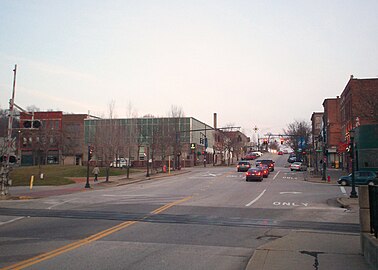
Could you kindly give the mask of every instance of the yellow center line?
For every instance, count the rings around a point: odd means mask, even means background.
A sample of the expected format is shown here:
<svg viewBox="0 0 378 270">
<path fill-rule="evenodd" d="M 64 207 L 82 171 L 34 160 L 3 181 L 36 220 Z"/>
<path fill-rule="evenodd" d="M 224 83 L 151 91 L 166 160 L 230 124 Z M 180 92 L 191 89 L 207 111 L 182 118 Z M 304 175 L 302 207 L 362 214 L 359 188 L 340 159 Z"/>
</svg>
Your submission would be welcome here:
<svg viewBox="0 0 378 270">
<path fill-rule="evenodd" d="M 0 269 L 3 270 L 10 270 L 23 269 L 30 266 L 49 259 L 57 256 L 64 253 L 75 249 L 105 237 L 111 234 L 121 230 L 134 224 L 139 222 L 137 221 L 126 221 L 110 228 L 75 242 L 69 244 L 51 251 L 36 256 L 31 258 L 12 265 Z M 176 205 L 186 201 L 192 198 L 192 196 L 189 196 L 182 199 L 165 205 L 151 212 L 151 214 L 158 214 Z"/>
<path fill-rule="evenodd" d="M 170 208 L 175 205 L 179 204 L 188 200 L 192 198 L 192 196 L 188 196 L 188 197 L 182 199 L 168 204 L 161 207 L 151 212 L 153 214 L 158 214 Z"/>
</svg>

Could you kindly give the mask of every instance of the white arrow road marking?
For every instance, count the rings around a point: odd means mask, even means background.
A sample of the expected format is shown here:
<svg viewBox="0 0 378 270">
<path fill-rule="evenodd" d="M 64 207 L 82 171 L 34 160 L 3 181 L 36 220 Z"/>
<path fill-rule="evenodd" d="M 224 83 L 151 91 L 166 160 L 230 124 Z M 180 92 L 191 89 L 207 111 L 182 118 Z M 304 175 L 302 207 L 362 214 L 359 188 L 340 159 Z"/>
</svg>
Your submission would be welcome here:
<svg viewBox="0 0 378 270">
<path fill-rule="evenodd" d="M 218 175 L 210 173 L 209 174 L 210 176 L 214 176 L 214 177 Z"/>
<path fill-rule="evenodd" d="M 347 195 L 346 192 L 345 188 L 342 186 L 340 188 L 342 193 L 345 195 Z"/>
<path fill-rule="evenodd" d="M 0 222 L 0 225 L 2 225 L 14 222 L 15 221 L 25 218 L 26 217 L 18 217 L 4 222 Z"/>
<path fill-rule="evenodd" d="M 47 208 L 47 209 L 51 209 L 55 207 L 66 203 L 72 201 L 76 199 L 77 198 L 75 198 L 61 202 L 55 204 Z"/>
<path fill-rule="evenodd" d="M 280 172 L 279 170 L 273 178 L 274 181 L 275 179 L 278 175 Z"/>
<path fill-rule="evenodd" d="M 295 192 L 280 192 L 280 194 L 300 194 L 303 192 L 297 192 L 293 191 Z"/>
<path fill-rule="evenodd" d="M 263 194 L 267 191 L 265 190 L 267 189 L 263 190 L 261 194 L 256 198 L 252 201 L 250 203 L 246 204 L 246 207 L 249 207 L 250 206 L 263 196 Z"/>
</svg>

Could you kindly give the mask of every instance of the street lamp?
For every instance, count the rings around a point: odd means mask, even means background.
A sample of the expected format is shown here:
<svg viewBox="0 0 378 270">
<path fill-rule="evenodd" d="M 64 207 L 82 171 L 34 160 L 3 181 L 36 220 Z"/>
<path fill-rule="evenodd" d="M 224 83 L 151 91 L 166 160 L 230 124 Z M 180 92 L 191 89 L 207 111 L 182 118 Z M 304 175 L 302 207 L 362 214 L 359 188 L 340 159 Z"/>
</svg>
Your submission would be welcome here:
<svg viewBox="0 0 378 270">
<path fill-rule="evenodd" d="M 91 148 L 89 144 L 88 143 L 87 154 L 87 172 L 86 183 L 85 188 L 90 188 L 89 179 L 89 167 L 91 156 L 90 158 L 91 152 Z"/>
<path fill-rule="evenodd" d="M 354 144 L 354 137 L 355 133 L 354 129 L 353 129 L 349 131 L 350 139 L 350 145 L 351 157 L 352 165 L 351 163 L 352 169 L 352 189 L 350 194 L 350 198 L 358 198 L 357 193 L 355 187 L 355 161 Z"/>
</svg>

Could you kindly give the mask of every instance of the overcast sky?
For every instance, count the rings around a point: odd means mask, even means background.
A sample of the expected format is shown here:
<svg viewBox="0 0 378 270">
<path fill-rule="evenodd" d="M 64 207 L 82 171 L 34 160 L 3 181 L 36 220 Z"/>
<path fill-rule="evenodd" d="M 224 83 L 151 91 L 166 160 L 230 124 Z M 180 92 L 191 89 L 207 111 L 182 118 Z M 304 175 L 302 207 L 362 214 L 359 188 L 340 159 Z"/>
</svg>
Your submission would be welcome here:
<svg viewBox="0 0 378 270">
<path fill-rule="evenodd" d="M 182 107 L 185 114 L 211 125 L 214 111 L 218 114 L 218 127 L 232 123 L 241 127 L 248 136 L 252 135 L 254 126 L 258 126 L 260 134 L 281 132 L 287 125 L 295 120 L 310 121 L 312 111 L 322 111 L 322 100 L 340 95 L 352 74 L 358 78 L 378 77 L 378 0 L 308 1 L 304 0 L 260 1 L 245 0 L 211 1 L 171 0 L 139 1 L 51 0 L 40 1 L 24 0 L 0 0 L 0 108 L 7 108 L 11 95 L 14 64 L 18 65 L 15 103 L 22 107 L 34 105 L 42 110 L 52 109 L 73 113 L 89 113 L 106 117 L 110 102 L 115 101 L 116 117 L 126 117 L 129 113 L 130 105 L 140 118 L 144 115 L 167 116 L 172 105 Z"/>
</svg>

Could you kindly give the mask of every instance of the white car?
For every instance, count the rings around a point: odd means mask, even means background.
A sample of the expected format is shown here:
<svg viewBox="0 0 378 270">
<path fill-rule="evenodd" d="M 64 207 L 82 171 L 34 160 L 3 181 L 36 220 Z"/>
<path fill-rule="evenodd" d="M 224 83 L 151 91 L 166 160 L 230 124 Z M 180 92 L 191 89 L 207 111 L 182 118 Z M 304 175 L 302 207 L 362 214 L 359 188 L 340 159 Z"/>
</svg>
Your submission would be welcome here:
<svg viewBox="0 0 378 270">
<path fill-rule="evenodd" d="M 293 170 L 299 171 L 303 171 L 307 170 L 307 166 L 305 165 L 301 162 L 293 162 L 290 166 L 291 171 L 295 171 Z"/>
<path fill-rule="evenodd" d="M 263 155 L 262 152 L 256 151 L 258 152 L 252 152 L 252 155 L 256 155 L 257 157 L 261 157 Z"/>
<path fill-rule="evenodd" d="M 120 158 L 118 159 L 114 159 L 114 160 L 110 165 L 110 167 L 119 168 L 123 168 L 128 166 L 129 164 L 129 160 L 126 158 Z"/>
</svg>

